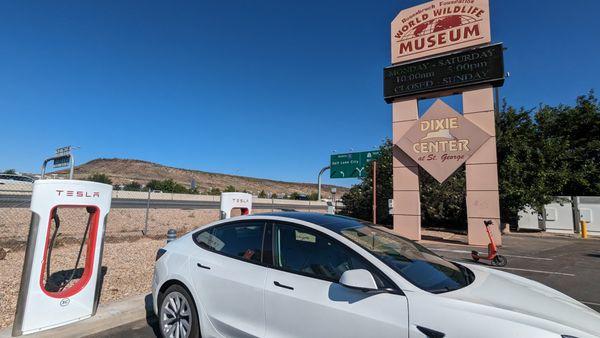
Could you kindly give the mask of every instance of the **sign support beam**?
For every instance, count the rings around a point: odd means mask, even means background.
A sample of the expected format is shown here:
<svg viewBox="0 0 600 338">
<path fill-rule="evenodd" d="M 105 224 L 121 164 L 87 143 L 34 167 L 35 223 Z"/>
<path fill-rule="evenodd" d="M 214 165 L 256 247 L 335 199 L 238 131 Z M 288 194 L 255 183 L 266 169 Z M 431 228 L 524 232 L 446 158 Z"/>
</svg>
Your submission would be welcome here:
<svg viewBox="0 0 600 338">
<path fill-rule="evenodd" d="M 377 185 L 377 177 L 376 173 L 377 169 L 377 160 L 373 161 L 373 168 L 372 166 L 373 174 L 373 224 L 377 224 L 377 197 L 376 199 L 377 193 L 376 189 Z"/>
</svg>

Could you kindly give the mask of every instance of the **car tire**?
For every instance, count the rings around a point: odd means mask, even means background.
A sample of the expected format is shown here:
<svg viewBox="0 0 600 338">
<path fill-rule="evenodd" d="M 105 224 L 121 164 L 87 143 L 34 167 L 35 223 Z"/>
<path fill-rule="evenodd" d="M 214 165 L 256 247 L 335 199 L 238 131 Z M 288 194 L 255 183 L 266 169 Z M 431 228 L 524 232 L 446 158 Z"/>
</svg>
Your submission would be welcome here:
<svg viewBox="0 0 600 338">
<path fill-rule="evenodd" d="M 158 323 L 161 336 L 165 338 L 177 337 L 186 338 L 195 338 L 200 337 L 199 318 L 194 301 L 187 290 L 180 285 L 176 284 L 169 287 L 164 293 L 159 302 L 159 314 Z"/>
</svg>

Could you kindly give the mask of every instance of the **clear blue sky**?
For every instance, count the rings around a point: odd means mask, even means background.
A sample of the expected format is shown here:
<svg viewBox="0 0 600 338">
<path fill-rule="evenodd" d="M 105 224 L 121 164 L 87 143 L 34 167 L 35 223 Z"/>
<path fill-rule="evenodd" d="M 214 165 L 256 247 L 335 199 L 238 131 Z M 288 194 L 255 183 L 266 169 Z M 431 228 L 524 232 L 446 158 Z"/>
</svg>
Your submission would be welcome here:
<svg viewBox="0 0 600 338">
<path fill-rule="evenodd" d="M 3 1 L 0 5 L 0 128 L 2 135 L 0 169 L 13 168 L 38 172 L 42 159 L 57 147 L 70 144 L 82 147 L 76 152 L 78 163 L 100 157 L 113 157 L 143 159 L 178 167 L 294 181 L 315 181 L 318 170 L 328 163 L 331 151 L 367 150 L 378 146 L 384 138 L 391 136 L 391 108 L 382 100 L 382 68 L 389 64 L 389 24 L 399 10 L 424 1 L 385 0 L 362 1 Z M 573 103 L 576 96 L 600 87 L 600 44 L 599 1 L 491 0 L 492 40 L 506 43 L 506 68 L 511 74 L 500 94 L 512 105 L 534 107 L 541 103 Z M 354 181 L 334 180 L 336 184 L 348 185 Z"/>
</svg>

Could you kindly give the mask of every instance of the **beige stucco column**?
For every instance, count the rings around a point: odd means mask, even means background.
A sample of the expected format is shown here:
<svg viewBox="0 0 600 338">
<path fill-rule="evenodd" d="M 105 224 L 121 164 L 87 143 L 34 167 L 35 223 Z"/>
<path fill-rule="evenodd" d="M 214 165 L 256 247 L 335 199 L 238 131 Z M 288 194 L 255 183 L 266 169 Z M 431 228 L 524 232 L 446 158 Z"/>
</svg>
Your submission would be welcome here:
<svg viewBox="0 0 600 338">
<path fill-rule="evenodd" d="M 463 91 L 463 116 L 477 125 L 492 137 L 477 150 L 466 162 L 466 194 L 468 225 L 468 243 L 474 245 L 487 245 L 489 241 L 483 223 L 484 219 L 491 219 L 494 225 L 490 227 L 497 245 L 501 245 L 501 237 L 499 229 L 500 217 L 497 162 L 493 88 L 489 86 Z"/>
<path fill-rule="evenodd" d="M 392 106 L 393 116 L 393 196 L 393 229 L 400 235 L 413 240 L 421 240 L 421 218 L 419 185 L 418 164 L 395 145 L 415 122 L 418 118 L 418 106 L 416 97 L 410 99 L 400 100 L 393 102 Z"/>
</svg>

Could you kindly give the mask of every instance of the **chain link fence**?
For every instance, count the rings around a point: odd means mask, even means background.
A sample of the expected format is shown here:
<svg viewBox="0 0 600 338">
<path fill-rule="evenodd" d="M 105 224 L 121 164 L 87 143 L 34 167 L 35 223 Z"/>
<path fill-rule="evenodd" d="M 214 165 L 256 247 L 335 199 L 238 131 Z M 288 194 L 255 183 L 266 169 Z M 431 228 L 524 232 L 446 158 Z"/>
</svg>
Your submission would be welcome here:
<svg viewBox="0 0 600 338">
<path fill-rule="evenodd" d="M 114 190 L 112 203 L 106 226 L 106 241 L 128 241 L 135 240 L 143 236 L 164 239 L 168 230 L 173 228 L 180 235 L 200 226 L 207 224 L 220 218 L 220 196 L 139 191 Z M 26 245 L 31 214 L 29 209 L 33 184 L 28 182 L 15 182 L 0 184 L 0 247 L 4 250 L 24 250 Z M 253 213 L 258 213 L 287 210 L 326 212 L 328 207 L 324 202 L 253 198 Z M 65 224 L 58 229 L 57 241 L 62 245 L 77 244 L 81 232 L 85 227 L 85 222 L 71 214 L 81 211 L 67 208 L 59 212 L 59 216 L 65 215 L 65 219 L 78 219 L 73 226 Z"/>
<path fill-rule="evenodd" d="M 29 226 L 31 215 L 29 208 L 30 206 L 33 184 L 29 182 L 2 180 L 0 183 L 0 260 L 5 253 L 5 250 L 17 250 L 25 248 L 29 231 Z"/>
</svg>

